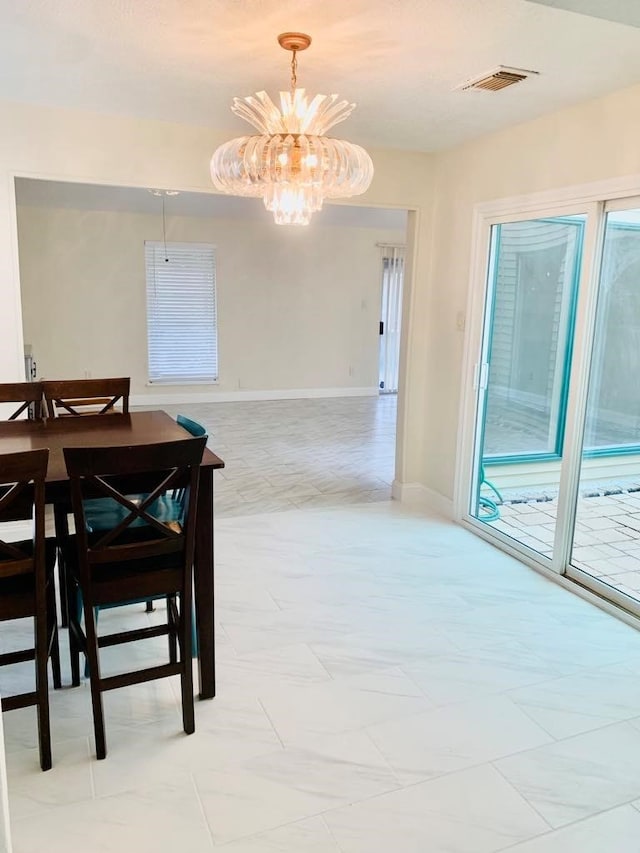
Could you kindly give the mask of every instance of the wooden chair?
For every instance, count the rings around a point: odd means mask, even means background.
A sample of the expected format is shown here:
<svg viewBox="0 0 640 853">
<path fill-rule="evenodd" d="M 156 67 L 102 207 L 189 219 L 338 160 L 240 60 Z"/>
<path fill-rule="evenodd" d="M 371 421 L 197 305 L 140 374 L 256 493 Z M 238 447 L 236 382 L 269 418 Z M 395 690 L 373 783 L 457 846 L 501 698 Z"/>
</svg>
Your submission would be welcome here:
<svg viewBox="0 0 640 853">
<path fill-rule="evenodd" d="M 114 526 L 114 512 L 121 512 L 122 507 L 109 500 L 96 499 L 85 502 L 85 517 L 88 527 L 93 531 L 107 530 Z M 166 495 L 159 499 L 162 505 L 157 502 L 154 508 L 164 521 L 179 521 L 184 515 L 184 489 L 175 489 L 171 495 Z M 207 430 L 203 425 L 185 416 L 177 414 L 176 422 L 194 437 L 207 436 Z M 193 623 L 192 648 L 193 657 L 197 657 L 197 635 L 194 618 Z M 154 612 L 153 598 L 146 600 L 146 613 Z M 146 495 L 141 494 L 128 497 L 139 500 L 144 499 Z"/>
<path fill-rule="evenodd" d="M 31 419 L 38 420 L 42 419 L 42 402 L 43 392 L 42 383 L 38 382 L 21 382 L 19 383 L 4 383 L 0 384 L 0 403 L 16 403 L 20 404 L 16 410 L 8 417 L 8 420 L 16 420 L 23 412 L 28 411 L 28 415 Z"/>
<path fill-rule="evenodd" d="M 85 514 L 89 527 L 94 531 L 108 529 L 113 522 L 113 501 L 98 500 L 85 502 Z M 185 489 L 177 489 L 169 496 L 165 496 L 161 499 L 164 503 L 161 512 L 164 520 L 180 520 L 184 514 L 184 503 Z M 176 422 L 192 435 L 196 437 L 207 436 L 207 430 L 202 424 L 178 413 Z M 197 634 L 194 614 L 192 636 L 192 652 L 194 659 L 198 654 Z M 153 598 L 146 600 L 146 613 L 154 612 Z M 140 499 L 146 497 L 146 495 L 131 496 Z"/>
<path fill-rule="evenodd" d="M 104 415 L 118 413 L 128 414 L 129 408 L 130 377 L 119 378 L 64 380 L 48 380 L 41 382 L 48 418 L 90 415 Z M 61 544 L 69 536 L 68 517 L 70 506 L 58 503 L 54 507 L 54 513 L 56 536 Z M 60 591 L 66 588 L 64 560 L 64 552 L 61 548 L 58 563 Z M 61 614 L 63 628 L 68 625 L 68 617 L 66 601 L 61 591 Z"/>
<path fill-rule="evenodd" d="M 190 734 L 195 730 L 193 696 L 192 657 L 192 574 L 199 467 L 206 442 L 203 438 L 130 447 L 66 448 L 64 454 L 71 485 L 76 535 L 67 541 L 73 546 L 66 555 L 72 680 L 75 686 L 80 682 L 80 651 L 86 654 L 89 666 L 97 759 L 106 757 L 102 692 L 177 674 L 181 677 L 184 732 Z M 169 663 L 106 677 L 100 675 L 99 648 L 167 634 L 169 643 Z M 98 637 L 95 618 L 95 608 L 146 600 L 160 595 L 167 599 L 167 623 Z M 110 530 L 89 530 L 85 509 L 86 502 L 97 497 L 110 500 L 121 510 Z M 185 488 L 184 514 L 180 521 L 165 520 L 152 509 L 174 488 Z M 142 482 L 145 492 L 143 500 L 131 499 L 132 484 Z M 84 609 L 85 633 L 80 624 L 81 603 Z"/>
<path fill-rule="evenodd" d="M 129 410 L 130 378 L 125 377 L 98 379 L 43 381 L 42 386 L 49 418 L 93 414 L 111 414 L 119 412 L 127 414 Z"/>
<path fill-rule="evenodd" d="M 0 654 L 0 666 L 35 660 L 35 691 L 12 696 L 2 695 L 2 710 L 7 711 L 33 705 L 37 705 L 40 760 L 41 768 L 46 771 L 52 767 L 47 674 L 48 661 L 51 656 L 54 686 L 59 689 L 61 681 L 54 584 L 55 540 L 45 540 L 45 481 L 49 450 L 39 450 L 0 455 L 0 522 L 34 521 L 33 537 L 24 541 L 7 541 L 0 538 L 0 621 L 34 617 L 34 648 Z"/>
</svg>

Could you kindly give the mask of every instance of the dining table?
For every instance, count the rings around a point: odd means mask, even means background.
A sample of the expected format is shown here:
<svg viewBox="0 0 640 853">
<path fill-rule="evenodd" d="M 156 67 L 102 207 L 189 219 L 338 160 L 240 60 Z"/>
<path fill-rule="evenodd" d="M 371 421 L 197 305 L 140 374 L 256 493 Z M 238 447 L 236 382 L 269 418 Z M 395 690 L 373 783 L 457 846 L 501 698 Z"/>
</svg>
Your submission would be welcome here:
<svg viewBox="0 0 640 853">
<path fill-rule="evenodd" d="M 157 410 L 69 417 L 60 417 L 43 420 L 20 420 L 0 422 L 0 454 L 45 448 L 50 449 L 45 488 L 45 499 L 48 504 L 70 506 L 70 486 L 62 449 L 68 447 L 128 446 L 191 439 L 192 435 L 165 412 Z M 194 562 L 194 594 L 198 643 L 199 698 L 206 699 L 215 697 L 214 564 L 214 534 L 213 475 L 215 470 L 224 468 L 224 462 L 206 447 L 201 461 L 196 517 L 196 538 Z"/>
</svg>

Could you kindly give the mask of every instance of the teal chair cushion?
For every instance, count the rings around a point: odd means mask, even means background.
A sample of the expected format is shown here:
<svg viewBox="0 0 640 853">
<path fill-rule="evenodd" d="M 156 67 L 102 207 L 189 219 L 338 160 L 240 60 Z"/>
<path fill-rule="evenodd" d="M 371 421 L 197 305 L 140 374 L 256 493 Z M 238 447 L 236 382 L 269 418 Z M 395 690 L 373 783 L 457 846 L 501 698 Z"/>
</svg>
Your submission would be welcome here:
<svg viewBox="0 0 640 853">
<path fill-rule="evenodd" d="M 110 530 L 116 527 L 129 515 L 129 511 L 114 499 L 110 498 L 87 499 L 84 504 L 86 526 L 89 533 L 93 533 Z M 183 503 L 171 494 L 167 493 L 161 496 L 152 504 L 148 508 L 149 513 L 160 521 L 165 522 L 176 522 L 180 523 L 183 517 Z M 130 530 L 146 526 L 144 519 L 138 518 L 129 525 Z M 138 504 L 142 503 L 146 496 L 141 494 L 128 496 L 131 501 Z"/>
<path fill-rule="evenodd" d="M 183 415 L 179 414 L 176 419 L 177 423 L 195 437 L 199 437 L 207 435 L 207 431 L 205 427 L 197 422 Z"/>
</svg>

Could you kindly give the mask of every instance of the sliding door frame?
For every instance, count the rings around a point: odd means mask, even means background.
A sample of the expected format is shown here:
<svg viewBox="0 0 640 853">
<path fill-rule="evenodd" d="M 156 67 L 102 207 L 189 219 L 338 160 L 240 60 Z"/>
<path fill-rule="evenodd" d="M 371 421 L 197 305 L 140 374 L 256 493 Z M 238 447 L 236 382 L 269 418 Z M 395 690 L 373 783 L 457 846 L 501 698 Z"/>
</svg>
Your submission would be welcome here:
<svg viewBox="0 0 640 853">
<path fill-rule="evenodd" d="M 640 208 L 640 194 L 606 201 L 600 204 L 599 231 L 597 237 L 598 257 L 593 266 L 593 281 L 590 287 L 590 303 L 585 307 L 586 313 L 584 333 L 584 374 L 580 397 L 576 402 L 576 408 L 581 421 L 576 425 L 577 457 L 571 468 L 572 480 L 566 483 L 566 490 L 572 494 L 565 496 L 571 505 L 564 522 L 572 534 L 576 517 L 577 498 L 584 454 L 583 445 L 592 361 L 595 348 L 595 332 L 597 319 L 599 292 L 607 213 Z M 628 611 L 640 618 L 640 601 L 634 599 L 572 564 L 573 535 L 558 543 L 557 563 L 563 563 L 563 570 L 567 577 Z M 567 548 L 564 553 L 559 552 L 562 547 Z"/>
<path fill-rule="evenodd" d="M 604 234 L 605 213 L 610 210 L 640 207 L 640 175 L 475 205 L 473 216 L 469 291 L 467 307 L 465 343 L 454 493 L 454 520 L 536 569 L 570 587 L 580 584 L 597 599 L 606 591 L 606 598 L 636 616 L 640 616 L 640 604 L 636 609 L 627 597 L 598 582 L 590 583 L 585 573 L 570 565 L 578 488 L 583 452 L 583 439 Z M 474 454 L 481 428 L 480 419 L 483 395 L 478 387 L 486 370 L 486 338 L 484 331 L 490 300 L 491 229 L 495 225 L 534 219 L 579 214 L 586 214 L 586 222 L 576 309 L 576 321 L 566 414 L 566 425 L 561 467 L 553 556 L 549 558 L 520 543 L 471 515 L 472 500 L 477 496 Z"/>
</svg>

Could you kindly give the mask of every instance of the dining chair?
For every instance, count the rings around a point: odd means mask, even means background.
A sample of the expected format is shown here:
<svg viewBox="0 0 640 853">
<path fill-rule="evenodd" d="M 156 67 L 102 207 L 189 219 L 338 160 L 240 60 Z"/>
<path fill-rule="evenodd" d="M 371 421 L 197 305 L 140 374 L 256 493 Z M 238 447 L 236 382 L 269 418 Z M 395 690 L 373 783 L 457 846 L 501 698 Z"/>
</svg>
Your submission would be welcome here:
<svg viewBox="0 0 640 853">
<path fill-rule="evenodd" d="M 193 695 L 192 654 L 192 577 L 199 468 L 207 439 L 203 437 L 145 445 L 89 448 L 79 447 L 63 449 L 70 482 L 76 534 L 67 540 L 68 550 L 66 557 L 72 681 L 75 686 L 80 682 L 80 653 L 84 652 L 88 658 L 97 759 L 106 757 L 106 745 L 102 696 L 105 691 L 168 676 L 181 675 L 183 730 L 190 735 L 195 729 Z M 101 676 L 99 648 L 167 635 L 170 662 L 106 677 Z M 98 636 L 95 615 L 95 607 L 137 602 L 161 596 L 167 600 L 167 623 Z M 122 509 L 109 530 L 92 531 L 87 521 L 85 502 L 98 497 L 111 500 Z M 179 521 L 164 519 L 153 510 L 156 502 L 176 488 L 185 488 L 184 513 Z M 135 501 L 126 493 L 133 479 L 143 479 L 146 491 L 144 499 Z M 81 609 L 84 613 L 85 631 L 81 624 Z"/>
<path fill-rule="evenodd" d="M 207 429 L 200 423 L 179 413 L 176 418 L 177 424 L 182 427 L 192 435 L 196 437 L 207 436 Z M 193 620 L 192 653 L 194 658 L 198 656 L 198 646 L 197 633 L 195 621 L 195 613 L 194 611 Z M 175 490 L 173 498 L 178 501 L 178 506 L 183 502 L 183 490 Z M 146 613 L 153 612 L 153 600 L 151 599 L 146 602 Z"/>
<path fill-rule="evenodd" d="M 130 377 L 68 380 L 46 380 L 42 382 L 44 399 L 46 403 L 48 417 L 52 418 L 57 417 L 78 416 L 90 414 L 99 415 L 119 413 L 127 414 L 129 410 Z"/>
<path fill-rule="evenodd" d="M 123 508 L 112 500 L 98 498 L 85 501 L 85 516 L 87 525 L 91 531 L 96 532 L 109 529 L 121 520 Z M 161 517 L 163 521 L 180 521 L 183 517 L 185 512 L 184 499 L 184 488 L 175 490 L 169 495 L 163 495 L 158 498 L 153 507 L 156 516 Z M 203 425 L 185 416 L 179 414 L 176 419 L 178 424 L 195 437 L 207 436 L 207 430 Z M 193 657 L 197 657 L 198 651 L 197 634 L 194 615 L 193 620 L 192 643 L 192 651 Z M 154 612 L 154 598 L 150 598 L 146 600 L 146 613 Z M 128 496 L 132 500 L 143 500 L 147 495 L 140 494 Z M 97 621 L 100 608 L 96 608 L 95 613 Z"/>
<path fill-rule="evenodd" d="M 54 688 L 61 688 L 61 679 L 54 582 L 55 540 L 45 540 L 45 481 L 49 451 L 44 449 L 0 455 L 0 519 L 3 535 L 8 535 L 5 530 L 16 532 L 15 522 L 31 522 L 33 535 L 29 538 L 16 541 L 0 538 L 0 622 L 26 618 L 34 618 L 34 647 L 0 654 L 0 667 L 28 661 L 35 661 L 35 691 L 13 695 L 2 694 L 2 712 L 36 705 L 37 711 L 40 764 L 43 771 L 52 767 L 47 669 L 51 657 Z"/>
<path fill-rule="evenodd" d="M 39 421 L 42 417 L 42 406 L 43 390 L 41 382 L 22 382 L 18 383 L 0 383 L 0 403 L 14 404 L 19 403 L 18 407 L 6 420 L 15 420 L 26 411 L 28 418 Z"/>
<path fill-rule="evenodd" d="M 116 413 L 128 414 L 129 408 L 130 377 L 112 378 L 65 380 L 46 380 L 42 382 L 42 393 L 49 418 L 89 415 L 110 415 Z M 69 535 L 68 515 L 71 507 L 64 502 L 57 502 L 54 506 L 54 519 L 57 539 L 61 544 Z M 61 595 L 61 623 L 64 628 L 69 624 L 65 598 L 61 591 L 66 588 L 64 560 L 64 549 L 59 548 L 58 572 Z"/>
</svg>

